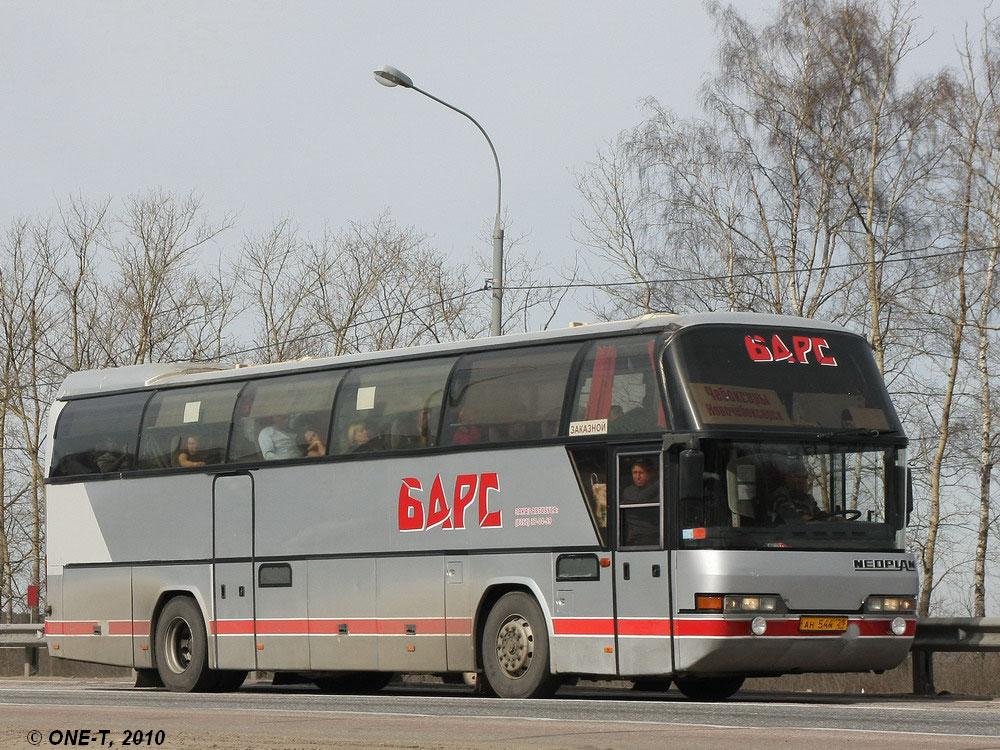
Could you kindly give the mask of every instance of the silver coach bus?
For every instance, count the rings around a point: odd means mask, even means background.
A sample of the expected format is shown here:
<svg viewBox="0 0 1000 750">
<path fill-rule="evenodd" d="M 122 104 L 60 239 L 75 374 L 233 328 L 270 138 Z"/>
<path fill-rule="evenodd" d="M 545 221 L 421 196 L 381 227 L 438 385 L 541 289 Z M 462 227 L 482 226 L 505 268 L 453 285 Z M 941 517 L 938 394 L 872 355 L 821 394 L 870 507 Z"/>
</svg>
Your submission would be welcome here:
<svg viewBox="0 0 1000 750">
<path fill-rule="evenodd" d="M 706 314 L 669 316 L 381 353 L 232 369 L 148 365 L 70 374 L 52 407 L 47 482 L 47 635 L 51 656 L 134 667 L 143 679 L 179 691 L 234 689 L 251 669 L 295 673 L 328 690 L 379 689 L 394 672 L 479 673 L 482 689 L 506 697 L 544 696 L 565 676 L 619 676 L 663 687 L 672 681 L 689 697 L 720 700 L 736 692 L 748 675 L 886 670 L 905 659 L 915 630 L 916 569 L 903 544 L 909 502 L 904 436 L 865 339 L 834 326 L 806 319 L 754 315 Z"/>
</svg>

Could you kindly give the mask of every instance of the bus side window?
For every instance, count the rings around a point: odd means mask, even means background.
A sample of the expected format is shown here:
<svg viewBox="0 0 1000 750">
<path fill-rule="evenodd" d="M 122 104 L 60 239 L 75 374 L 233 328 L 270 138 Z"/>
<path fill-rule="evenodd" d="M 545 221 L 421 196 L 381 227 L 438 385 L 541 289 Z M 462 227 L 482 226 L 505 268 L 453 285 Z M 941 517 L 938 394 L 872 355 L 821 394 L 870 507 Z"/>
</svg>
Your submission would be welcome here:
<svg viewBox="0 0 1000 750">
<path fill-rule="evenodd" d="M 580 489 L 596 528 L 601 545 L 607 544 L 608 510 L 608 480 L 607 449 L 603 447 L 581 447 L 569 448 L 569 453 Z"/>
<path fill-rule="evenodd" d="M 623 548 L 654 546 L 659 545 L 661 540 L 661 486 L 659 472 L 659 454 L 655 453 L 619 455 L 618 463 L 619 546 Z"/>
<path fill-rule="evenodd" d="M 351 369 L 341 386 L 335 407 L 330 452 L 336 454 L 379 452 L 434 447 L 438 442 L 437 432 L 445 385 L 455 358 L 449 357 L 406 363 L 403 367 L 398 364 L 375 365 Z"/>
<path fill-rule="evenodd" d="M 556 436 L 571 365 L 579 349 L 578 344 L 562 344 L 552 346 L 474 353 L 463 356 L 456 367 L 445 408 L 443 445 L 461 445 L 485 444 L 533 440 Z"/>
<path fill-rule="evenodd" d="M 327 454 L 327 440 L 336 390 L 342 376 L 342 372 L 314 372 L 250 381 L 240 395 L 235 409 L 227 462 L 235 463 L 322 456 Z"/>
<path fill-rule="evenodd" d="M 234 404 L 243 383 L 226 383 L 215 385 L 189 387 L 158 391 L 151 400 L 145 414 L 140 435 L 138 464 L 140 469 L 159 469 L 171 467 L 191 468 L 222 463 L 225 458 Z"/>
<path fill-rule="evenodd" d="M 65 405 L 59 417 L 54 440 L 50 477 L 60 477 L 107 474 L 128 471 L 136 467 L 136 445 L 143 408 L 151 395 L 144 392 L 74 400 Z"/>
<path fill-rule="evenodd" d="M 570 422 L 575 423 L 607 420 L 607 433 L 612 434 L 624 434 L 663 431 L 666 423 L 654 366 L 655 338 L 648 336 L 632 336 L 623 338 L 596 341 L 591 344 L 581 368 L 575 390 Z"/>
</svg>

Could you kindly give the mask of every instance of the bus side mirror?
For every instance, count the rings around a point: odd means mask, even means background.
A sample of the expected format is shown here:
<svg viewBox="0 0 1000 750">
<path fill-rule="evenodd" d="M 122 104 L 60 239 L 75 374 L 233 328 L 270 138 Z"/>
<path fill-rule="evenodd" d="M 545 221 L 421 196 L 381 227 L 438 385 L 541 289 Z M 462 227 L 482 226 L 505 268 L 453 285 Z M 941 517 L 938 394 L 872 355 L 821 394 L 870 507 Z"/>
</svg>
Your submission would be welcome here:
<svg viewBox="0 0 1000 750">
<path fill-rule="evenodd" d="M 680 501 L 702 501 L 704 494 L 704 455 L 702 451 L 694 449 L 687 449 L 680 453 L 679 471 Z"/>
</svg>

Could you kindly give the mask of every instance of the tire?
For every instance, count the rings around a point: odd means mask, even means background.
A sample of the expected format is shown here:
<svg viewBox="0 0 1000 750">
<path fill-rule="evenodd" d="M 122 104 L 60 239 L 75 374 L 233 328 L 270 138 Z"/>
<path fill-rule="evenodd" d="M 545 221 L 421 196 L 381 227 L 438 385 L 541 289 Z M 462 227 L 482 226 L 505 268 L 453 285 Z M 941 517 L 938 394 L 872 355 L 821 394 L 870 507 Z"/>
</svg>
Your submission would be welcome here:
<svg viewBox="0 0 1000 750">
<path fill-rule="evenodd" d="M 354 672 L 332 676 L 317 677 L 313 681 L 321 692 L 334 694 L 357 693 L 372 693 L 377 692 L 386 687 L 396 674 L 391 672 Z"/>
<path fill-rule="evenodd" d="M 238 690 L 242 685 L 248 676 L 248 672 L 239 670 L 226 670 L 213 672 L 214 679 L 210 689 L 214 692 L 230 692 Z"/>
<path fill-rule="evenodd" d="M 498 697 L 511 698 L 526 698 L 550 696 L 558 686 L 558 679 L 550 673 L 549 647 L 545 619 L 534 597 L 519 590 L 504 594 L 493 606 L 486 620 L 480 646 L 484 680 Z"/>
<path fill-rule="evenodd" d="M 728 699 L 740 689 L 746 679 L 742 676 L 729 676 L 725 677 L 694 677 L 674 678 L 680 692 L 690 699 L 702 701 L 720 701 Z"/>
<path fill-rule="evenodd" d="M 211 690 L 216 682 L 217 674 L 208 669 L 208 640 L 204 619 L 198 606 L 192 598 L 185 596 L 177 596 L 168 601 L 158 616 L 155 634 L 155 656 L 157 671 L 165 687 L 172 692 L 200 692 Z"/>
</svg>

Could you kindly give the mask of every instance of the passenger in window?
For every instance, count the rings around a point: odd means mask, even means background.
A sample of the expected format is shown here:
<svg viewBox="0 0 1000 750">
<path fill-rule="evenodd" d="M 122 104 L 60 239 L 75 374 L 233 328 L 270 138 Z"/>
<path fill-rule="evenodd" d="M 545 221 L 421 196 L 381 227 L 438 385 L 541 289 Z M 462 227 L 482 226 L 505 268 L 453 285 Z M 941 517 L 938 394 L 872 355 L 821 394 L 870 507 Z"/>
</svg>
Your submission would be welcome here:
<svg viewBox="0 0 1000 750">
<path fill-rule="evenodd" d="M 199 451 L 199 441 L 197 436 L 192 434 L 185 437 L 182 437 L 180 447 L 177 454 L 177 465 L 186 468 L 191 468 L 205 466 L 206 462 L 204 454 Z"/>
<path fill-rule="evenodd" d="M 459 425 L 453 430 L 451 443 L 455 445 L 465 445 L 476 444 L 482 442 L 482 431 L 479 425 L 475 424 L 475 416 L 471 407 L 463 405 L 458 412 Z"/>
<path fill-rule="evenodd" d="M 320 435 L 319 431 L 310 425 L 304 429 L 303 435 L 306 446 L 305 456 L 309 457 L 318 457 L 326 455 L 326 446 Z"/>
<path fill-rule="evenodd" d="M 610 407 L 608 415 L 608 420 L 609 424 L 613 423 L 620 419 L 623 415 L 623 409 L 619 404 L 615 404 Z"/>
<path fill-rule="evenodd" d="M 261 430 L 258 436 L 258 442 L 264 460 L 276 460 L 302 457 L 302 452 L 295 434 L 289 427 L 287 414 L 277 414 L 272 419 L 272 423 Z"/>
<path fill-rule="evenodd" d="M 622 504 L 634 504 L 658 502 L 659 496 L 659 486 L 653 462 L 645 458 L 637 458 L 630 462 L 631 484 L 623 489 L 621 500 Z"/>
<path fill-rule="evenodd" d="M 640 457 L 630 461 L 631 483 L 622 489 L 620 496 L 621 516 L 621 541 L 626 546 L 653 546 L 659 544 L 659 527 L 660 523 L 659 502 L 659 484 L 654 464 L 650 459 Z"/>
<path fill-rule="evenodd" d="M 365 422 L 357 422 L 349 425 L 347 433 L 347 445 L 348 451 L 355 452 L 367 451 L 371 449 L 370 443 L 371 439 L 368 427 Z"/>
</svg>

